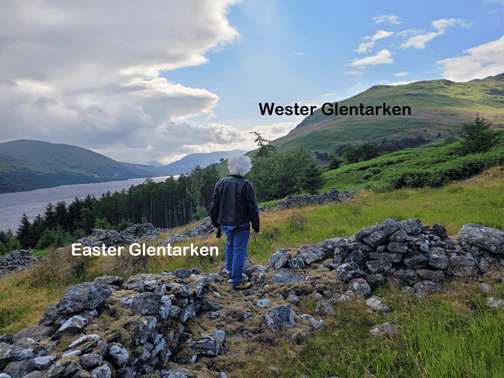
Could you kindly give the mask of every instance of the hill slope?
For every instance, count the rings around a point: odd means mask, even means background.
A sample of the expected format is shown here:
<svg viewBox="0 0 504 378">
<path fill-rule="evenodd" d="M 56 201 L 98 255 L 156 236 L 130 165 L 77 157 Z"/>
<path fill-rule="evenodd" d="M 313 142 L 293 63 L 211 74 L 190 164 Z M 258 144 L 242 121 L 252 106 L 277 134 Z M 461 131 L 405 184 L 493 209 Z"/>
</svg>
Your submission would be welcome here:
<svg viewBox="0 0 504 378">
<path fill-rule="evenodd" d="M 17 140 L 0 144 L 0 154 L 5 156 L 1 159 L 0 172 L 0 183 L 2 191 L 19 191 L 58 186 L 60 185 L 122 180 L 152 176 L 151 172 L 127 166 L 105 156 L 80 147 L 30 140 Z"/>
<path fill-rule="evenodd" d="M 161 176 L 177 175 L 190 173 L 198 164 L 202 169 L 214 163 L 219 163 L 221 158 L 227 159 L 238 154 L 243 154 L 247 151 L 241 150 L 235 150 L 231 151 L 219 151 L 211 153 L 202 153 L 190 154 L 175 162 L 166 165 L 162 167 L 156 168 L 156 172 Z"/>
<path fill-rule="evenodd" d="M 494 128 L 504 128 L 504 74 L 480 80 L 474 80 L 464 83 L 457 83 L 447 80 L 422 81 L 398 86 L 377 85 L 351 98 L 338 102 L 338 106 L 357 106 L 361 103 L 365 106 L 383 106 L 383 102 L 390 106 L 411 106 L 411 115 L 397 116 L 391 115 L 359 116 L 324 115 L 319 107 L 312 116 L 306 117 L 295 129 L 285 136 L 275 140 L 271 143 L 278 147 L 280 152 L 292 151 L 302 147 L 308 150 L 333 153 L 336 147 L 344 144 L 369 142 L 387 138 L 394 139 L 421 135 L 428 139 L 439 142 L 456 130 L 452 125 L 459 126 L 465 122 L 472 121 L 477 114 L 491 121 Z"/>
</svg>

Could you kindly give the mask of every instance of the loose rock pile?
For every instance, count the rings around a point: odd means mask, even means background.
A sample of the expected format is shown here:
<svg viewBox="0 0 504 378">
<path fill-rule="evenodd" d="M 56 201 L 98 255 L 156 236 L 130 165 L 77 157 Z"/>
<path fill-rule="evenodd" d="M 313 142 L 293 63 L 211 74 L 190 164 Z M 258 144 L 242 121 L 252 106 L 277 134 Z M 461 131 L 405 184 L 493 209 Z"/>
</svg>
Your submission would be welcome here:
<svg viewBox="0 0 504 378">
<path fill-rule="evenodd" d="M 6 255 L 5 257 L 0 257 L 0 277 L 5 275 L 16 271 L 26 267 L 31 267 L 35 263 L 42 261 L 46 258 L 44 257 L 36 257 L 31 254 L 28 250 L 14 250 Z"/>
<path fill-rule="evenodd" d="M 278 201 L 276 210 L 284 210 L 289 209 L 293 207 L 298 206 L 303 203 L 308 204 L 320 204 L 330 202 L 336 202 L 346 198 L 354 198 L 355 192 L 346 191 L 340 192 L 335 188 L 331 188 L 330 193 L 323 193 L 316 195 L 290 196 L 286 200 L 282 200 Z"/>
<path fill-rule="evenodd" d="M 299 343 L 307 334 L 324 329 L 324 317 L 332 315 L 339 302 L 364 298 L 371 311 L 379 311 L 384 315 L 393 310 L 378 297 L 369 297 L 373 287 L 389 277 L 407 284 L 406 290 L 420 297 L 435 292 L 444 292 L 443 277 L 454 276 L 472 280 L 502 281 L 504 277 L 504 232 L 475 224 L 464 225 L 455 239 L 448 238 L 444 226 L 437 224 L 430 228 L 414 218 L 400 222 L 387 218 L 382 224 L 365 228 L 348 238 L 332 238 L 317 244 L 275 251 L 265 267 L 246 261 L 244 277 L 254 283 L 253 288 L 240 292 L 232 291 L 224 266 L 219 274 L 206 274 L 198 269 L 180 269 L 159 274 L 137 274 L 124 283 L 121 277 L 106 276 L 68 288 L 60 301 L 48 307 L 37 326 L 28 328 L 15 334 L 0 336 L 0 370 L 4 370 L 3 378 L 131 377 L 158 372 L 161 377 L 227 377 L 233 362 L 258 351 L 279 346 L 287 338 Z M 395 337 L 397 326 L 389 321 L 372 329 L 370 337 Z M 300 304 L 303 297 L 315 300 L 318 319 L 304 313 Z M 504 307 L 504 300 L 489 297 L 488 306 Z M 490 289 L 488 284 L 482 284 L 482 290 Z"/>
<path fill-rule="evenodd" d="M 103 245 L 110 247 L 123 244 L 126 245 L 148 241 L 156 241 L 160 236 L 161 232 L 166 232 L 169 230 L 156 228 L 153 224 L 149 223 L 137 224 L 127 228 L 122 233 L 115 230 L 95 229 L 90 237 L 80 239 L 76 242 L 84 246 L 93 247 L 100 247 Z M 135 235 L 142 235 L 138 237 Z"/>
<path fill-rule="evenodd" d="M 181 241 L 186 240 L 204 239 L 208 237 L 215 229 L 211 222 L 210 218 L 208 217 L 200 221 L 196 227 L 192 229 L 187 228 L 187 229 L 179 233 L 166 237 L 164 241 L 159 244 L 165 246 Z"/>
</svg>

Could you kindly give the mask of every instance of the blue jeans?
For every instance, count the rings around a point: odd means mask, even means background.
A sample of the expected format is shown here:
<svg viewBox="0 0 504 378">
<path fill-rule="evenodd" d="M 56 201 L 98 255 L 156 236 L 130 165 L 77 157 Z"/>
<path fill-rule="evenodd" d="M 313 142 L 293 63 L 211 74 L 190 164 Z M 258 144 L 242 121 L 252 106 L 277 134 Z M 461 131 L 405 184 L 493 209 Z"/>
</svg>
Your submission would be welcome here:
<svg viewBox="0 0 504 378">
<path fill-rule="evenodd" d="M 221 225 L 221 228 L 226 234 L 227 241 L 225 246 L 226 262 L 226 269 L 232 271 L 232 275 L 231 277 L 233 286 L 237 286 L 241 283 L 244 266 L 245 261 L 247 257 L 247 247 L 250 235 L 249 224 L 245 223 L 239 227 L 247 227 L 247 229 L 242 231 L 235 231 L 236 226 L 229 226 Z"/>
</svg>

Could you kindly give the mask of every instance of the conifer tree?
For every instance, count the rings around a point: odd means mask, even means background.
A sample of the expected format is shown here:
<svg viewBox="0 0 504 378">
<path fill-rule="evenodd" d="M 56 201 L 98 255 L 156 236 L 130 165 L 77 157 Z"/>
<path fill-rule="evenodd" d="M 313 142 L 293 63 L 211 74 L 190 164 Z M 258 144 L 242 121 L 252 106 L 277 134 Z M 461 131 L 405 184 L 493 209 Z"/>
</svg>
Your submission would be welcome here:
<svg viewBox="0 0 504 378">
<path fill-rule="evenodd" d="M 482 118 L 477 115 L 473 123 L 463 123 L 461 135 L 463 139 L 461 141 L 461 150 L 462 154 L 477 153 L 487 151 L 491 146 L 495 144 L 496 138 L 496 134 L 490 129 L 491 123 Z"/>
<path fill-rule="evenodd" d="M 310 194 L 314 194 L 318 193 L 318 189 L 322 188 L 324 183 L 324 179 L 321 172 L 318 167 L 318 166 L 314 160 L 304 169 L 304 174 L 301 178 L 300 185 L 302 189 L 306 191 Z"/>
</svg>

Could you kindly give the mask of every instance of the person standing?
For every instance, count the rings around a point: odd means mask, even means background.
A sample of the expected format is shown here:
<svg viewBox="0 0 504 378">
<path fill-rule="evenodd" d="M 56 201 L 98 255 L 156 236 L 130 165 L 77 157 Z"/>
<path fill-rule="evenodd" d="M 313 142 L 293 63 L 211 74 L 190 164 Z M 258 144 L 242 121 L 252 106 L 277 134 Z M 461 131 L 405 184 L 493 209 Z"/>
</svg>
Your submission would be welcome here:
<svg viewBox="0 0 504 378">
<path fill-rule="evenodd" d="M 260 222 L 257 202 L 253 186 L 244 176 L 252 167 L 250 157 L 238 155 L 228 159 L 228 167 L 230 175 L 218 181 L 215 186 L 210 209 L 212 225 L 225 231 L 227 240 L 225 248 L 226 262 L 226 269 L 231 277 L 233 289 L 240 290 L 251 288 L 252 284 L 244 281 L 242 276 L 247 255 L 247 246 L 250 235 L 250 223 L 257 234 L 260 230 Z"/>
</svg>

